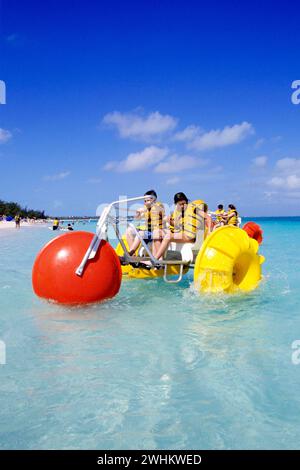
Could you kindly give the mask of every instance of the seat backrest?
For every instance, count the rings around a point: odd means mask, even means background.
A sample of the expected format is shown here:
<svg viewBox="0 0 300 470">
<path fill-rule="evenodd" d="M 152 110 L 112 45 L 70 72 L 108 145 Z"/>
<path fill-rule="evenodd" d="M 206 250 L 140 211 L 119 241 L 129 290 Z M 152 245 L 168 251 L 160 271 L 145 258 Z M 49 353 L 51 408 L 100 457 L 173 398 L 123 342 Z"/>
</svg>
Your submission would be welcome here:
<svg viewBox="0 0 300 470">
<path fill-rule="evenodd" d="M 203 243 L 204 239 L 204 231 L 203 227 L 200 227 L 197 231 L 196 236 L 196 240 L 192 243 L 188 242 L 184 243 L 171 242 L 170 246 L 168 251 L 175 251 L 180 253 L 181 255 L 182 260 L 186 262 L 193 262 L 195 259 Z M 166 258 L 168 258 L 168 255 L 166 255 Z"/>
<path fill-rule="evenodd" d="M 200 249 L 204 241 L 205 229 L 202 225 L 197 231 L 196 235 L 196 239 L 193 245 L 192 246 L 192 250 L 198 252 Z"/>
</svg>

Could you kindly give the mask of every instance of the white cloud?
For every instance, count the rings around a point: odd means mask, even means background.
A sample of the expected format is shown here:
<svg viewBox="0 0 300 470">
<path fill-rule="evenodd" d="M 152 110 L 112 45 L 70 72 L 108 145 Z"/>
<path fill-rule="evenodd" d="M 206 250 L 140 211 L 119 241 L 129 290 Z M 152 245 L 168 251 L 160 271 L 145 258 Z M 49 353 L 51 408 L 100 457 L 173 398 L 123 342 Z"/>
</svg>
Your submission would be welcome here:
<svg viewBox="0 0 300 470">
<path fill-rule="evenodd" d="M 265 190 L 264 195 L 266 199 L 271 199 L 279 193 L 276 191 L 266 191 Z"/>
<path fill-rule="evenodd" d="M 200 127 L 193 125 L 189 125 L 191 126 L 188 126 L 182 131 L 177 132 L 174 136 L 174 140 L 179 141 L 187 142 L 193 140 L 202 133 L 203 133 L 203 131 Z"/>
<path fill-rule="evenodd" d="M 120 163 L 121 162 L 114 161 L 110 161 L 108 162 L 104 165 L 103 169 L 107 171 L 115 170 L 118 166 Z"/>
<path fill-rule="evenodd" d="M 178 183 L 179 183 L 180 179 L 179 177 L 175 176 L 176 177 L 172 177 L 166 180 L 166 184 L 169 185 L 174 185 Z"/>
<path fill-rule="evenodd" d="M 297 193 L 297 190 L 300 190 L 300 159 L 292 158 L 284 158 L 278 160 L 275 165 L 273 176 L 267 182 L 269 186 L 278 190 L 281 190 L 285 197 L 293 199 Z"/>
<path fill-rule="evenodd" d="M 254 145 L 254 149 L 259 149 L 262 145 L 266 144 L 270 144 L 274 145 L 278 143 L 282 140 L 282 136 L 278 135 L 267 139 L 266 138 L 262 138 L 258 139 Z"/>
<path fill-rule="evenodd" d="M 9 140 L 11 139 L 12 135 L 12 133 L 10 131 L 0 128 L 0 144 L 5 143 Z"/>
<path fill-rule="evenodd" d="M 288 175 L 286 179 L 286 185 L 288 189 L 292 189 L 292 190 L 296 189 L 300 189 L 300 177 L 296 175 Z"/>
<path fill-rule="evenodd" d="M 246 138 L 254 133 L 253 125 L 247 122 L 243 122 L 243 123 L 235 125 L 231 127 L 227 126 L 223 129 L 212 130 L 201 135 L 196 137 L 193 141 L 189 144 L 190 148 L 193 148 L 197 150 L 210 150 L 216 148 L 221 148 L 230 145 L 236 144 L 240 142 Z"/>
<path fill-rule="evenodd" d="M 276 176 L 270 179 L 269 182 L 270 186 L 283 189 L 290 190 L 300 189 L 300 177 L 294 174 L 282 177 L 278 177 Z"/>
<path fill-rule="evenodd" d="M 127 156 L 127 158 L 119 162 L 116 161 L 108 162 L 104 167 L 105 170 L 114 170 L 120 172 L 130 172 L 143 170 L 148 168 L 156 164 L 166 157 L 169 152 L 167 148 L 162 148 L 155 146 L 149 146 L 140 152 L 132 153 Z"/>
<path fill-rule="evenodd" d="M 284 182 L 285 182 L 284 178 L 280 177 L 272 177 L 268 182 L 270 186 L 277 187 L 277 188 L 284 187 Z"/>
<path fill-rule="evenodd" d="M 159 163 L 155 168 L 155 173 L 177 173 L 185 170 L 203 166 L 209 161 L 192 156 L 185 155 L 181 157 L 175 154 L 170 156 L 167 160 Z"/>
<path fill-rule="evenodd" d="M 52 175 L 48 175 L 44 177 L 44 180 L 47 181 L 55 181 L 62 180 L 66 178 L 70 175 L 71 172 L 69 171 L 65 171 L 57 174 Z"/>
<path fill-rule="evenodd" d="M 254 149 L 258 149 L 259 148 L 265 143 L 266 139 L 262 138 L 261 138 L 259 139 L 258 139 L 254 145 Z"/>
<path fill-rule="evenodd" d="M 103 119 L 103 123 L 116 127 L 119 133 L 122 138 L 131 138 L 143 140 L 147 140 L 173 130 L 177 124 L 177 120 L 173 117 L 169 115 L 161 115 L 158 111 L 151 113 L 147 116 L 142 116 L 136 112 L 132 113 L 122 113 L 118 111 L 114 111 L 114 112 L 106 114 Z"/>
<path fill-rule="evenodd" d="M 276 169 L 280 171 L 280 172 L 289 173 L 300 173 L 300 159 L 290 158 L 285 158 L 278 160 L 276 163 Z"/>
<path fill-rule="evenodd" d="M 268 159 L 268 157 L 266 156 L 261 156 L 254 158 L 252 161 L 254 166 L 260 168 L 262 168 L 266 166 Z"/>
</svg>

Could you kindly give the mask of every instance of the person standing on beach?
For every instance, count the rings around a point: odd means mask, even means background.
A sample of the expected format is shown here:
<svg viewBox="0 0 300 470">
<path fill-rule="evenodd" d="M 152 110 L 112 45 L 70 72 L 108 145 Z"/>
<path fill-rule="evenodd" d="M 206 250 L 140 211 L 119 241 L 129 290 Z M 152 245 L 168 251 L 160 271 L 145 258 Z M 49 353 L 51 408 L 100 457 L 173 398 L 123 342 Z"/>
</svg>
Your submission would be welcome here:
<svg viewBox="0 0 300 470">
<path fill-rule="evenodd" d="M 15 217 L 15 227 L 18 229 L 20 229 L 20 226 L 21 218 L 19 214 L 18 213 Z"/>
<path fill-rule="evenodd" d="M 57 217 L 56 217 L 53 222 L 53 226 L 52 229 L 54 230 L 58 230 L 59 228 L 59 221 Z"/>
</svg>

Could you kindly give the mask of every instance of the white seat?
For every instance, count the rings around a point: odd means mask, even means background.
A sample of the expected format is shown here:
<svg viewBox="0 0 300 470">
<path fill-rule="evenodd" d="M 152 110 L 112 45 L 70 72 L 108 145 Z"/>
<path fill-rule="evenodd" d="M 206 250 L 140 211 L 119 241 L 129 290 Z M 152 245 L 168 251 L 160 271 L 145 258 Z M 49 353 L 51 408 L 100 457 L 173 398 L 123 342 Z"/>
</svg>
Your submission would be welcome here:
<svg viewBox="0 0 300 470">
<path fill-rule="evenodd" d="M 187 262 L 193 262 L 197 255 L 203 243 L 204 239 L 204 229 L 202 228 L 197 231 L 196 239 L 194 243 L 188 243 L 190 242 L 183 243 L 171 242 L 167 253 L 166 258 L 168 258 L 168 252 L 179 252 L 181 255 L 182 261 Z"/>
<path fill-rule="evenodd" d="M 172 259 L 177 259 L 177 260 L 181 259 L 182 261 L 191 263 L 195 261 L 197 255 L 203 243 L 204 239 L 204 229 L 202 226 L 197 232 L 196 238 L 195 242 L 177 243 L 179 242 L 171 242 L 169 246 L 168 250 L 165 255 L 165 260 Z M 148 255 L 142 245 L 139 249 L 138 255 L 142 257 Z M 151 242 L 148 246 L 151 251 Z"/>
</svg>

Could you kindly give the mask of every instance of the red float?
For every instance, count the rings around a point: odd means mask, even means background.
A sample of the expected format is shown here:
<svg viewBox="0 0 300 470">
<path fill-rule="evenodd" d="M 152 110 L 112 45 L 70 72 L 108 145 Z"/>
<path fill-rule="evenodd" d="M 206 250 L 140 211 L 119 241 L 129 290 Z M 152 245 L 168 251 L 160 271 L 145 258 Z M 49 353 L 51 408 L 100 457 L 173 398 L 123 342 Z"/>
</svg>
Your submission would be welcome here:
<svg viewBox="0 0 300 470">
<path fill-rule="evenodd" d="M 79 231 L 64 234 L 57 237 L 52 240 L 44 246 L 37 256 L 33 267 L 32 276 L 33 289 L 37 296 L 63 304 L 67 304 L 71 305 L 91 303 L 114 297 L 118 292 L 120 288 L 122 276 L 120 261 L 114 250 L 108 242 L 102 240 L 96 255 L 93 259 L 88 260 L 82 276 L 77 276 L 75 272 L 88 248 L 92 240 L 94 235 L 88 232 Z"/>
<path fill-rule="evenodd" d="M 260 244 L 262 243 L 263 239 L 263 232 L 260 226 L 254 222 L 250 221 L 252 222 L 248 222 L 242 227 L 244 231 L 245 230 L 249 237 L 254 239 Z"/>
</svg>

